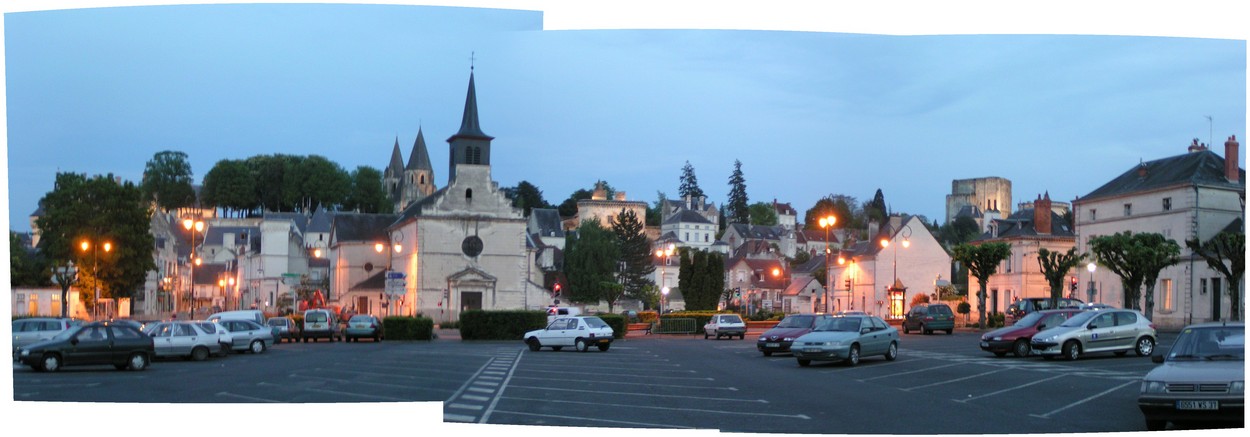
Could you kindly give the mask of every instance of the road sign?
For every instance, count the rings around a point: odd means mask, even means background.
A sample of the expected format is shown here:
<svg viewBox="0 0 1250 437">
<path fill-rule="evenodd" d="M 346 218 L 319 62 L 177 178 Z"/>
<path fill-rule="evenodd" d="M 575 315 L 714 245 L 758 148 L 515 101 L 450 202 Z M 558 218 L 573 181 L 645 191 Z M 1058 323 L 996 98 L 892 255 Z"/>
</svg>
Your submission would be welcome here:
<svg viewBox="0 0 1250 437">
<path fill-rule="evenodd" d="M 405 294 L 406 280 L 402 279 L 386 279 L 385 291 L 387 295 L 396 296 Z"/>
<path fill-rule="evenodd" d="M 406 277 L 406 274 L 402 272 L 391 271 L 386 273 L 386 278 L 389 279 L 402 279 Z"/>
</svg>

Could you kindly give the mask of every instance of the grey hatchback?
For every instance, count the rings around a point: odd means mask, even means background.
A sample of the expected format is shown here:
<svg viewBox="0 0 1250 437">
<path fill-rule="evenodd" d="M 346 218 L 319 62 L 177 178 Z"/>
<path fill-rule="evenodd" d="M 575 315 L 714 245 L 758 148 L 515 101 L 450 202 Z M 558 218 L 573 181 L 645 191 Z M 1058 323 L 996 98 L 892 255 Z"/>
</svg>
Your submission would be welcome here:
<svg viewBox="0 0 1250 437">
<path fill-rule="evenodd" d="M 1111 310 L 1089 311 L 1076 314 L 1056 328 L 1046 330 L 1034 335 L 1031 341 L 1032 351 L 1046 359 L 1062 356 L 1070 360 L 1075 360 L 1084 354 L 1096 352 L 1113 352 L 1120 357 L 1133 350 L 1138 356 L 1148 356 L 1153 352 L 1157 337 L 1155 325 L 1141 313 L 1135 310 L 1121 309 Z"/>
</svg>

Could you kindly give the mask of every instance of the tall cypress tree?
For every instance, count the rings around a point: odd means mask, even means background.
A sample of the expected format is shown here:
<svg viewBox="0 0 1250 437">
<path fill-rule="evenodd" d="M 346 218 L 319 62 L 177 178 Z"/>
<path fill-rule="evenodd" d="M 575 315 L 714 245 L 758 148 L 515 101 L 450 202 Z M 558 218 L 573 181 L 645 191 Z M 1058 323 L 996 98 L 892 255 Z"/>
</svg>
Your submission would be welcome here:
<svg viewBox="0 0 1250 437">
<path fill-rule="evenodd" d="M 614 234 L 601 226 L 597 220 L 584 220 L 575 233 L 566 238 L 565 272 L 569 282 L 569 289 L 566 293 L 569 300 L 576 303 L 597 304 L 603 299 L 606 291 L 604 284 L 614 282 L 619 256 Z"/>
<path fill-rule="evenodd" d="M 697 199 L 705 195 L 699 186 L 695 175 L 693 166 L 686 160 L 680 179 L 679 194 L 683 199 L 687 196 Z"/>
<path fill-rule="evenodd" d="M 624 287 L 624 296 L 640 300 L 644 298 L 645 287 L 651 283 L 650 275 L 654 272 L 655 268 L 651 261 L 650 243 L 646 236 L 643 223 L 632 210 L 624 209 L 617 215 L 612 226 L 612 230 L 615 235 L 621 263 L 623 268 L 617 274 L 618 283 Z"/>
<path fill-rule="evenodd" d="M 749 203 L 744 175 L 741 169 L 741 161 L 735 160 L 733 172 L 729 179 L 730 190 L 727 203 L 725 209 L 726 218 L 734 223 L 750 223 L 750 218 Z"/>
</svg>

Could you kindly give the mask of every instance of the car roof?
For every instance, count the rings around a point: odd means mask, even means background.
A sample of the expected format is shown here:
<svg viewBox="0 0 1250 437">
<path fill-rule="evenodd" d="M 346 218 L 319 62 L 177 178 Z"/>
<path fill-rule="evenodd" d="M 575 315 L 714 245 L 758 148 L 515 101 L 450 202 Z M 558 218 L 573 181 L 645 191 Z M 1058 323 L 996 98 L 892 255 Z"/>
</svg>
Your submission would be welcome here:
<svg viewBox="0 0 1250 437">
<path fill-rule="evenodd" d="M 1232 322 L 1231 320 L 1227 322 L 1207 322 L 1195 324 L 1187 325 L 1184 329 L 1200 328 L 1223 327 L 1229 327 L 1240 328 L 1244 329 L 1245 323 L 1241 321 Z"/>
</svg>

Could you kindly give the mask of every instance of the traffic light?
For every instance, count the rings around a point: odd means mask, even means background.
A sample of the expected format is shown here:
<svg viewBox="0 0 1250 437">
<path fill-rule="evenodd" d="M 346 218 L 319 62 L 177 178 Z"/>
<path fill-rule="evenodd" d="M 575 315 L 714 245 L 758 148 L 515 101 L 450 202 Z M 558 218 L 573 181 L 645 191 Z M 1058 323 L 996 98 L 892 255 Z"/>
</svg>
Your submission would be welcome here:
<svg viewBox="0 0 1250 437">
<path fill-rule="evenodd" d="M 851 287 L 851 281 L 848 277 L 848 279 L 845 279 L 844 282 L 846 288 L 848 291 Z"/>
<path fill-rule="evenodd" d="M 1074 276 L 1072 277 L 1071 278 L 1070 287 L 1071 291 L 1076 291 L 1078 287 L 1078 278 Z"/>
<path fill-rule="evenodd" d="M 552 294 L 553 297 L 558 297 L 560 296 L 562 287 L 560 283 L 556 283 L 553 287 Z"/>
</svg>

